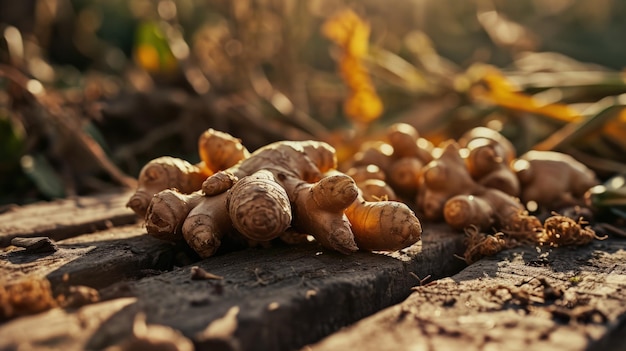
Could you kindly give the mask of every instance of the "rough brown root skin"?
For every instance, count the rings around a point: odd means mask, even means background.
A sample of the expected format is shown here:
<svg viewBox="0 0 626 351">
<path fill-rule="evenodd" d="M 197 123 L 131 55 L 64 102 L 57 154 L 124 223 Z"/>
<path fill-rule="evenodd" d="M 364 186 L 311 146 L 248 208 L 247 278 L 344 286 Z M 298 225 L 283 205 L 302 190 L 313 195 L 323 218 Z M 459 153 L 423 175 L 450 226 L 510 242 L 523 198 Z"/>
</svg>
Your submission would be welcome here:
<svg viewBox="0 0 626 351">
<path fill-rule="evenodd" d="M 145 223 L 148 234 L 162 240 L 175 241 L 183 239 L 181 228 L 184 221 L 189 213 L 201 200 L 202 196 L 198 191 L 191 194 L 182 194 L 170 189 L 166 189 L 158 193 L 153 197 L 146 214 Z"/>
<path fill-rule="evenodd" d="M 459 140 L 459 144 L 463 147 L 468 147 L 473 140 L 480 139 L 485 139 L 490 140 L 494 142 L 499 145 L 503 153 L 500 155 L 504 157 L 504 162 L 508 164 L 514 159 L 516 155 L 516 151 L 514 145 L 505 137 L 497 131 L 486 127 L 477 127 L 470 130 L 463 135 Z"/>
<path fill-rule="evenodd" d="M 541 207 L 556 209 L 566 206 L 583 204 L 583 196 L 586 191 L 599 183 L 593 171 L 569 155 L 557 152 L 547 151 L 529 151 L 514 162 L 514 168 L 522 186 L 521 199 L 525 204 L 531 201 L 535 202 Z"/>
<path fill-rule="evenodd" d="M 247 238 L 256 241 L 268 241 L 278 237 L 290 226 L 292 219 L 291 207 L 287 193 L 276 181 L 272 173 L 266 170 L 260 170 L 252 175 L 244 177 L 233 186 L 227 196 L 227 206 L 234 228 Z"/>
<path fill-rule="evenodd" d="M 313 185 L 294 177 L 286 177 L 281 181 L 289 195 L 295 211 L 294 216 L 296 220 L 294 222 L 295 229 L 311 235 L 324 247 L 347 254 L 358 250 L 354 237 L 350 228 L 350 224 L 342 209 L 337 211 L 330 211 L 326 208 L 320 207 L 316 202 L 312 193 Z"/>
<path fill-rule="evenodd" d="M 371 179 L 358 183 L 357 185 L 360 190 L 365 201 L 395 201 L 398 199 L 394 191 L 388 184 L 381 180 L 375 179 Z"/>
<path fill-rule="evenodd" d="M 392 156 L 394 149 L 390 144 L 379 141 L 377 142 L 372 142 L 364 143 L 359 151 L 354 156 L 352 165 L 353 167 L 375 165 L 384 170 L 388 168 L 392 160 L 391 156 Z"/>
<path fill-rule="evenodd" d="M 395 251 L 409 246 L 417 242 L 421 237 L 422 229 L 419 221 L 411 209 L 403 203 L 391 201 L 367 202 L 360 196 L 345 212 L 352 226 L 352 231 L 358 247 L 363 250 L 374 251 Z"/>
<path fill-rule="evenodd" d="M 385 181 L 386 177 L 384 172 L 378 166 L 374 165 L 369 165 L 365 166 L 352 167 L 344 173 L 354 179 L 357 184 L 368 180 L 373 179 Z"/>
<path fill-rule="evenodd" d="M 350 205 L 355 200 L 358 195 L 358 189 L 353 179 L 345 174 L 333 174 L 323 178 L 312 186 L 310 191 L 317 208 L 325 209 L 328 211 L 342 211 Z"/>
<path fill-rule="evenodd" d="M 199 137 L 198 146 L 199 154 L 201 159 L 204 163 L 205 167 L 214 173 L 231 167 L 251 155 L 243 145 L 240 139 L 235 138 L 228 134 L 223 132 L 217 131 L 213 129 L 208 129 Z"/>
<path fill-rule="evenodd" d="M 212 256 L 220 246 L 222 238 L 228 233 L 234 230 L 227 210 L 226 203 L 227 192 L 211 197 L 204 196 L 198 205 L 192 209 L 183 224 L 182 229 L 183 237 L 190 247 L 195 251 L 203 258 Z"/>
<path fill-rule="evenodd" d="M 417 146 L 416 142 L 420 136 L 417 130 L 411 125 L 404 123 L 397 123 L 390 126 L 387 130 L 387 138 L 390 145 L 394 148 L 393 154 L 395 158 L 408 157 L 415 157 L 417 154 Z"/>
<path fill-rule="evenodd" d="M 467 167 L 472 178 L 482 185 L 488 187 L 498 189 L 506 193 L 514 196 L 518 196 L 520 191 L 520 185 L 516 175 L 510 167 L 511 160 L 506 147 L 500 144 L 496 140 L 485 138 L 478 138 L 470 141 L 467 146 L 468 154 L 466 161 Z"/>
<path fill-rule="evenodd" d="M 519 181 L 516 176 L 509 168 L 497 170 L 487 175 L 479 180 L 477 183 L 485 187 L 497 189 L 503 192 L 512 196 L 519 196 L 520 192 L 520 185 Z"/>
<path fill-rule="evenodd" d="M 333 169 L 337 169 L 337 164 L 336 153 L 335 149 L 331 146 L 329 144 L 315 141 L 306 141 L 301 143 L 305 155 L 314 163 L 317 168 L 321 173 L 325 173 Z"/>
<path fill-rule="evenodd" d="M 393 148 L 393 159 L 410 158 L 416 158 L 424 164 L 430 162 L 433 158 L 431 154 L 433 147 L 432 143 L 428 142 L 426 139 L 420 138 L 418 131 L 411 125 L 404 123 L 396 123 L 389 127 L 387 131 L 387 139 Z"/>
<path fill-rule="evenodd" d="M 416 201 L 418 206 L 422 211 L 426 219 L 436 221 L 443 219 L 443 209 L 446 201 L 453 196 L 461 194 L 470 194 L 476 189 L 477 185 L 471 177 L 465 165 L 465 162 L 459 153 L 460 149 L 459 145 L 453 142 L 449 142 L 443 146 L 442 154 L 436 159 L 427 164 L 421 171 L 417 198 Z"/>
<path fill-rule="evenodd" d="M 305 141 L 299 142 L 283 141 L 267 145 L 257 150 L 247 159 L 234 166 L 227 170 L 239 178 L 252 174 L 259 170 L 266 169 L 272 171 L 277 177 L 280 173 L 296 177 L 306 182 L 313 183 L 322 178 L 322 173 L 336 165 L 336 159 L 334 156 L 334 149 L 326 143 L 314 141 Z"/>
<path fill-rule="evenodd" d="M 496 189 L 487 189 L 479 195 L 488 202 L 494 209 L 495 220 L 502 231 L 534 233 L 542 228 L 541 223 L 538 218 L 527 214 L 523 205 L 518 199 L 502 192 Z"/>
<path fill-rule="evenodd" d="M 392 187 L 401 193 L 411 197 L 415 195 L 418 189 L 419 177 L 420 172 L 424 165 L 418 158 L 404 157 L 393 162 L 390 167 L 388 173 L 389 174 L 388 181 Z"/>
<path fill-rule="evenodd" d="M 144 166 L 141 171 L 138 180 L 138 188 L 127 204 L 137 215 L 144 217 L 153 195 L 163 190 L 173 188 L 177 189 L 181 193 L 189 194 L 200 189 L 206 177 L 205 173 L 198 167 L 184 160 L 168 156 L 164 156 L 151 161 Z"/>
<path fill-rule="evenodd" d="M 207 196 L 211 196 L 223 193 L 232 188 L 234 184 L 238 181 L 237 177 L 228 171 L 219 171 L 206 179 L 202 185 L 202 189 L 203 193 Z"/>
<path fill-rule="evenodd" d="M 486 230 L 492 227 L 494 223 L 494 210 L 488 202 L 481 198 L 471 195 L 457 195 L 446 202 L 444 209 L 444 216 L 446 223 L 456 230 L 462 230 L 471 226 L 474 226 L 480 230 Z"/>
</svg>

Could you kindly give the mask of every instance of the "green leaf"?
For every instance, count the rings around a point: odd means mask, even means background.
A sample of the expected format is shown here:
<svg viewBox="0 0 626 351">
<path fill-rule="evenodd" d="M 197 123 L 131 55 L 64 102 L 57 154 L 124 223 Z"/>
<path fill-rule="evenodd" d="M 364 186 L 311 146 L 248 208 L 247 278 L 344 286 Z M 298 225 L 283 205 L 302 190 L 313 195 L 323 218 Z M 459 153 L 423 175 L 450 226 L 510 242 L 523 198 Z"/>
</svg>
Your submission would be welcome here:
<svg viewBox="0 0 626 351">
<path fill-rule="evenodd" d="M 25 144 L 25 139 L 23 133 L 20 133 L 18 128 L 7 118 L 1 115 L 0 116 L 0 170 L 7 168 L 9 168 L 18 163 Z"/>
<path fill-rule="evenodd" d="M 589 201 L 594 208 L 602 213 L 606 213 L 609 212 L 620 217 L 626 218 L 626 175 L 616 175 L 603 184 L 590 189 L 589 194 Z"/>
<path fill-rule="evenodd" d="M 45 196 L 52 199 L 57 198 L 61 198 L 65 196 L 63 183 L 53 167 L 42 154 L 35 154 L 33 155 L 26 155 L 21 158 L 20 163 L 23 171 L 35 184 L 40 192 Z"/>
<path fill-rule="evenodd" d="M 177 66 L 177 61 L 172 52 L 166 37 L 158 22 L 152 21 L 144 21 L 138 25 L 135 38 L 134 55 L 135 61 L 143 68 L 148 71 L 153 73 L 162 72 L 172 72 Z"/>
</svg>

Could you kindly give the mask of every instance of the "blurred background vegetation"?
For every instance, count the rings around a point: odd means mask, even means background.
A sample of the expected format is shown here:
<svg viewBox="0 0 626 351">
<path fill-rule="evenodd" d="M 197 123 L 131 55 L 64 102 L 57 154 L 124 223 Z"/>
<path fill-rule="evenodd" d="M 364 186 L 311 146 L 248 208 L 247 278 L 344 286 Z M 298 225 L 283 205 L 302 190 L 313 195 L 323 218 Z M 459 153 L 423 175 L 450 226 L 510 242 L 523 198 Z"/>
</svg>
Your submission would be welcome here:
<svg viewBox="0 0 626 351">
<path fill-rule="evenodd" d="M 196 162 L 197 135 L 209 127 L 235 134 L 252 150 L 272 141 L 287 139 L 315 139 L 328 141 L 348 155 L 358 142 L 374 135 L 385 126 L 400 121 L 415 125 L 423 136 L 436 143 L 458 136 L 473 126 L 486 125 L 499 130 L 514 142 L 520 153 L 533 148 L 568 152 L 597 171 L 603 179 L 626 172 L 626 114 L 621 112 L 625 99 L 626 46 L 622 45 L 626 26 L 626 3 L 615 0 L 481 0 L 465 1 L 443 0 L 306 0 L 1 0 L 0 5 L 0 206 L 100 192 L 131 186 L 140 169 L 150 159 L 168 154 Z M 382 114 L 369 124 L 344 112 L 343 105 L 350 92 L 337 66 L 343 54 L 340 46 L 327 38 L 321 29 L 334 14 L 349 7 L 366 25 L 363 62 L 384 108 Z"/>
</svg>

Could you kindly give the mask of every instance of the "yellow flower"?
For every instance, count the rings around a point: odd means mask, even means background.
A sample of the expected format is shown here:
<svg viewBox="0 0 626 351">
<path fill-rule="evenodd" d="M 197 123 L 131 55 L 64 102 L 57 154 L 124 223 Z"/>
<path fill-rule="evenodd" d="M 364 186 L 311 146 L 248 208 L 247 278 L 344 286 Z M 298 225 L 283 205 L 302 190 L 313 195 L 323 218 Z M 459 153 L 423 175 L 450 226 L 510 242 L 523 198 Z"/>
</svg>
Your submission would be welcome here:
<svg viewBox="0 0 626 351">
<path fill-rule="evenodd" d="M 350 94 L 348 98 L 344 103 L 344 113 L 354 121 L 359 123 L 368 124 L 377 119 L 383 113 L 383 106 L 382 102 L 376 93 L 371 90 L 360 90 Z"/>
<path fill-rule="evenodd" d="M 344 103 L 344 112 L 353 122 L 368 124 L 380 117 L 383 111 L 383 104 L 380 98 L 376 93 L 375 88 L 368 71 L 363 62 L 363 58 L 367 56 L 369 48 L 368 44 L 370 28 L 356 13 L 348 9 L 340 12 L 328 19 L 322 27 L 323 34 L 344 50 L 343 54 L 339 61 L 339 70 L 343 80 L 350 91 L 348 97 Z"/>
<path fill-rule="evenodd" d="M 484 74 L 481 78 L 482 83 L 486 85 L 485 89 L 476 87 L 472 91 L 475 98 L 495 104 L 506 108 L 545 116 L 565 122 L 579 121 L 582 117 L 576 110 L 565 104 L 559 103 L 546 103 L 532 96 L 523 93 L 498 70 L 493 67 L 486 67 Z"/>
</svg>

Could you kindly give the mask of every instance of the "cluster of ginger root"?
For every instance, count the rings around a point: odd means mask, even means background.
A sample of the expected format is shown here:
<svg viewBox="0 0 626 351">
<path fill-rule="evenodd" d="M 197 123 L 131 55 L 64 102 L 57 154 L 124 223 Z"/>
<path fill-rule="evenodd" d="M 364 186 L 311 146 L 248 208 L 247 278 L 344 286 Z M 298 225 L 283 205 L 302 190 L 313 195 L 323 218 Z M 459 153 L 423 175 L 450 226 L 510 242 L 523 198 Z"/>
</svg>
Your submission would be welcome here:
<svg viewBox="0 0 626 351">
<path fill-rule="evenodd" d="M 352 159 L 338 167 L 334 147 L 319 141 L 283 141 L 267 145 L 251 153 L 235 137 L 211 129 L 203 133 L 199 140 L 200 163 L 194 165 L 171 157 L 156 158 L 143 168 L 139 177 L 139 187 L 127 205 L 144 218 L 148 233 L 160 239 L 175 241 L 184 240 L 202 257 L 212 256 L 226 238 L 252 245 L 263 244 L 277 238 L 290 243 L 305 241 L 309 234 L 324 247 L 345 253 L 361 250 L 394 251 L 411 245 L 421 238 L 421 225 L 415 213 L 429 222 L 446 221 L 452 228 L 467 233 L 466 261 L 471 262 L 478 258 L 521 243 L 553 245 L 586 244 L 598 236 L 583 222 L 556 215 L 543 222 L 527 212 L 527 208 L 555 211 L 565 207 L 583 205 L 585 191 L 598 184 L 595 173 L 569 155 L 545 151 L 530 151 L 518 157 L 511 142 L 494 130 L 482 127 L 472 129 L 457 140 L 449 140 L 436 146 L 420 136 L 413 126 L 401 123 L 390 126 L 381 140 L 364 143 Z"/>
<path fill-rule="evenodd" d="M 145 219 L 146 231 L 159 239 L 175 241 L 183 239 L 203 258 L 213 255 L 226 237 L 252 244 L 261 244 L 280 238 L 287 242 L 298 242 L 310 235 L 324 247 L 344 253 L 360 250 L 374 250 L 393 251 L 412 245 L 421 238 L 421 224 L 413 212 L 405 203 L 394 201 L 365 201 L 362 191 L 351 177 L 338 171 L 335 150 L 327 143 L 315 141 L 285 141 L 273 143 L 249 153 L 239 140 L 225 133 L 209 129 L 200 136 L 199 145 L 200 163 L 195 165 L 179 159 L 162 157 L 149 162 L 140 172 L 138 189 L 128 202 L 128 206 Z"/>
<path fill-rule="evenodd" d="M 556 246 L 567 244 L 585 244 L 598 237 L 581 220 L 575 221 L 556 215 L 548 219 L 544 225 L 538 217 L 528 214 L 527 208 L 546 212 L 555 211 L 566 207 L 583 205 L 585 191 L 598 184 L 595 173 L 570 156 L 562 153 L 549 151 L 530 151 L 518 157 L 512 143 L 495 130 L 480 127 L 470 130 L 457 140 L 449 140 L 436 147 L 419 136 L 418 130 L 407 124 L 397 124 L 390 126 L 381 140 L 364 144 L 361 149 L 344 168 L 346 173 L 353 176 L 359 185 L 375 182 L 376 186 L 361 186 L 373 192 L 364 196 L 377 197 L 401 198 L 415 208 L 420 217 L 430 222 L 445 220 L 451 227 L 467 234 L 468 242 L 466 261 L 471 262 L 482 255 L 488 255 L 519 243 L 529 242 Z M 555 223 L 567 223 L 560 226 Z"/>
</svg>

